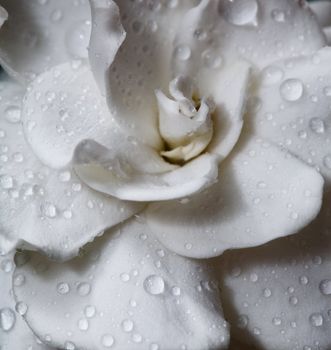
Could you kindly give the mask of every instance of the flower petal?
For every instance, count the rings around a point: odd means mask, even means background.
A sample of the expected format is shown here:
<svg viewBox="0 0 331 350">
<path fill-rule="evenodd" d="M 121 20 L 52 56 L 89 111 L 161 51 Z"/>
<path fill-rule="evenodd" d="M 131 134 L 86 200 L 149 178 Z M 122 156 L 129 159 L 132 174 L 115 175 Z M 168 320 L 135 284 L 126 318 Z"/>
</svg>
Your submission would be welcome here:
<svg viewBox="0 0 331 350">
<path fill-rule="evenodd" d="M 84 255 L 64 264 L 52 263 L 36 253 L 29 253 L 30 259 L 27 264 L 19 267 L 16 272 L 26 276 L 26 283 L 20 288 L 15 288 L 16 299 L 24 303 L 29 307 L 24 317 L 31 328 L 42 338 L 49 333 L 53 345 L 63 348 L 68 348 L 68 343 L 78 349 L 99 350 L 112 347 L 123 350 L 144 349 L 178 349 L 185 346 L 189 349 L 226 349 L 229 338 L 227 323 L 223 318 L 218 296 L 217 288 L 214 284 L 207 264 L 180 257 L 164 248 L 153 236 L 144 224 L 135 219 L 121 226 L 115 232 L 109 232 L 101 239 L 86 247 Z"/>
<path fill-rule="evenodd" d="M 304 1 L 273 0 L 267 1 L 249 0 L 221 1 L 203 0 L 197 7 L 188 12 L 181 22 L 182 26 L 178 31 L 177 43 L 191 52 L 190 58 L 183 63 L 186 70 L 194 70 L 194 66 L 198 66 L 204 61 L 208 66 L 219 65 L 228 65 L 240 58 L 248 60 L 254 66 L 261 68 L 279 58 L 297 56 L 303 54 L 309 54 L 325 45 L 325 40 L 321 29 L 310 9 Z"/>
<path fill-rule="evenodd" d="M 70 164 L 75 149 L 79 142 L 87 138 L 91 138 L 108 145 L 111 140 L 111 134 L 116 127 L 112 121 L 108 108 L 103 98 L 101 97 L 93 76 L 88 67 L 84 66 L 73 66 L 69 63 L 64 63 L 40 75 L 32 82 L 24 99 L 23 110 L 23 122 L 26 139 L 32 148 L 35 154 L 45 165 L 55 168 L 60 168 Z"/>
<path fill-rule="evenodd" d="M 221 271 L 220 280 L 224 281 L 221 290 L 226 311 L 232 326 L 233 336 L 247 343 L 255 344 L 259 349 L 273 350 L 286 349 L 329 349 L 331 345 L 330 329 L 331 323 L 331 267 L 330 250 L 331 246 L 330 205 L 330 193 L 325 195 L 326 203 L 318 218 L 311 225 L 295 236 L 285 239 L 281 239 L 259 248 L 228 252 L 220 259 L 219 266 Z"/>
<path fill-rule="evenodd" d="M 331 92 L 331 76 L 330 72 L 331 48 L 325 48 L 310 56 L 278 62 L 268 67 L 263 71 L 257 91 L 257 96 L 260 102 L 257 108 L 249 113 L 250 120 L 256 133 L 286 148 L 306 162 L 319 169 L 326 179 L 331 180 L 331 154 L 330 150 L 331 140 L 331 116 L 330 112 Z"/>
<path fill-rule="evenodd" d="M 0 60 L 1 64 L 7 71 L 11 75 L 22 82 L 30 81 L 34 76 L 53 66 L 71 59 L 82 59 L 87 58 L 87 47 L 91 29 L 90 10 L 89 5 L 87 0 L 78 1 L 68 0 L 29 1 L 13 0 L 1 0 L 1 5 L 5 7 L 9 14 L 8 20 L 3 27 L 0 33 Z"/>
<path fill-rule="evenodd" d="M 123 27 L 122 27 L 119 10 L 117 6 L 113 1 L 101 0 L 89 0 L 90 2 L 92 14 L 92 19 L 95 24 L 92 28 L 89 47 L 89 59 L 90 65 L 101 92 L 104 96 L 106 94 L 106 90 L 108 71 L 111 64 L 118 50 L 125 38 L 126 34 Z"/>
<path fill-rule="evenodd" d="M 0 258 L 0 281 L 1 279 L 0 288 L 0 330 L 1 348 L 2 350 L 25 349 L 48 350 L 55 349 L 43 344 L 32 332 L 23 320 L 22 317 L 18 311 L 20 311 L 20 304 L 16 304 L 14 298 L 12 288 L 13 283 L 19 289 L 25 282 L 25 276 L 21 274 L 13 274 L 15 265 L 13 255 L 7 255 Z M 17 310 L 14 309 L 16 305 Z"/>
<path fill-rule="evenodd" d="M 158 132 L 158 114 L 156 98 L 154 93 L 155 89 L 165 90 L 172 79 L 170 68 L 173 36 L 184 12 L 193 6 L 194 2 L 185 0 L 173 2 L 134 2 L 127 0 L 119 0 L 115 2 L 119 8 L 123 27 L 126 33 L 126 38 L 112 63 L 114 48 L 118 46 L 123 38 L 122 29 L 113 0 L 109 2 L 109 9 L 101 9 L 100 3 L 104 1 L 92 1 L 92 10 L 93 21 L 103 23 L 100 27 L 93 28 L 90 45 L 91 49 L 90 62 L 98 81 L 102 83 L 104 74 L 106 74 L 105 87 L 108 103 L 116 120 L 133 136 L 157 149 L 161 149 L 162 141 Z M 104 26 L 104 16 L 110 9 L 113 16 L 108 16 L 108 20 Z M 171 30 L 168 29 L 171 22 Z M 101 42 L 108 37 L 107 41 Z"/>
<path fill-rule="evenodd" d="M 23 92 L 21 87 L 10 81 L 2 81 L 0 87 L 3 100 L 0 112 L 5 117 L 0 120 L 0 160 L 1 164 L 0 181 L 0 225 L 1 229 L 0 240 L 0 250 L 4 253 L 16 247 L 24 247 L 40 249 L 53 258 L 66 259 L 77 254 L 80 247 L 92 239 L 103 230 L 121 222 L 143 208 L 137 203 L 126 203 L 91 190 L 80 181 L 70 168 L 65 168 L 59 171 L 55 171 L 44 166 L 36 159 L 26 143 L 20 121 L 20 108 Z"/>
<path fill-rule="evenodd" d="M 260 139 L 248 141 L 239 147 L 231 158 L 222 163 L 220 170 L 219 182 L 208 189 L 202 194 L 176 202 L 170 202 L 150 205 L 147 209 L 147 223 L 163 244 L 172 250 L 185 256 L 203 258 L 220 255 L 226 249 L 259 245 L 276 238 L 294 233 L 309 223 L 317 214 L 320 209 L 323 185 L 323 180 L 317 171 Z"/>
<path fill-rule="evenodd" d="M 77 147 L 74 168 L 77 174 L 87 185 L 96 190 L 110 195 L 123 200 L 144 201 L 149 201 L 166 200 L 183 197 L 202 190 L 216 180 L 218 174 L 217 167 L 217 157 L 208 154 L 204 154 L 181 167 L 177 167 L 169 165 L 167 171 L 164 170 L 167 163 L 163 166 L 162 171 L 155 172 L 151 165 L 155 168 L 156 161 L 151 158 L 150 153 L 145 152 L 143 147 L 138 146 L 133 152 L 127 149 L 109 149 L 91 140 L 86 140 Z M 159 169 L 158 165 L 155 169 Z"/>
</svg>

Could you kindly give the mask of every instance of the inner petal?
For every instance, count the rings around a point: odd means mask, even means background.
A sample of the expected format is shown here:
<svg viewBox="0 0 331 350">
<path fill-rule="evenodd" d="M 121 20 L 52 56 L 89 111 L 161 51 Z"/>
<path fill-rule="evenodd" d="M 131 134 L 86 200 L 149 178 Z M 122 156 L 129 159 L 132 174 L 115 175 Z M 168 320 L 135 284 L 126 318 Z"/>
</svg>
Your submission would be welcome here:
<svg viewBox="0 0 331 350">
<path fill-rule="evenodd" d="M 206 149 L 212 138 L 213 132 L 212 114 L 214 110 L 214 103 L 208 98 L 204 98 L 200 99 L 191 79 L 184 76 L 179 76 L 171 81 L 169 87 L 170 98 L 158 89 L 156 92 L 159 110 L 159 130 L 166 147 L 166 150 L 161 151 L 161 155 L 171 162 L 179 163 L 188 161 L 202 153 Z"/>
</svg>

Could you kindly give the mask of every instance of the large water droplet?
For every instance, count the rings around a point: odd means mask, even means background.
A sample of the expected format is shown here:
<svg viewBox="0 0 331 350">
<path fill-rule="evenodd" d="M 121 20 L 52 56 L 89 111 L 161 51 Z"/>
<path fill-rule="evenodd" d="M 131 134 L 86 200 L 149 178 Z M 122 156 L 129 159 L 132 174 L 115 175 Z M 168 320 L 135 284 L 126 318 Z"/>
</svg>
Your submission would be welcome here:
<svg viewBox="0 0 331 350">
<path fill-rule="evenodd" d="M 16 319 L 15 314 L 13 310 L 9 308 L 2 308 L 4 309 L 0 309 L 0 326 L 3 331 L 7 332 L 11 330 L 14 327 Z"/>
<path fill-rule="evenodd" d="M 191 56 L 191 50 L 189 46 L 185 45 L 178 45 L 175 49 L 175 56 L 178 60 L 183 61 L 187 61 Z"/>
<path fill-rule="evenodd" d="M 312 326 L 318 327 L 322 326 L 324 321 L 323 316 L 319 313 L 314 313 L 310 315 L 309 320 Z"/>
<path fill-rule="evenodd" d="M 296 79 L 288 79 L 283 82 L 280 87 L 280 93 L 283 99 L 291 102 L 299 100 L 302 97 L 304 88 L 303 84 L 300 80 Z"/>
<path fill-rule="evenodd" d="M 144 282 L 144 288 L 147 293 L 154 295 L 158 295 L 163 293 L 165 288 L 165 284 L 163 278 L 159 276 L 155 275 L 151 275 L 147 277 Z"/>
<path fill-rule="evenodd" d="M 219 12 L 225 19 L 228 22 L 235 25 L 242 26 L 246 25 L 251 26 L 257 26 L 258 4 L 256 0 L 224 0 L 219 2 Z"/>
<path fill-rule="evenodd" d="M 331 295 L 331 280 L 325 279 L 320 282 L 319 288 L 322 294 L 325 295 Z"/>
</svg>

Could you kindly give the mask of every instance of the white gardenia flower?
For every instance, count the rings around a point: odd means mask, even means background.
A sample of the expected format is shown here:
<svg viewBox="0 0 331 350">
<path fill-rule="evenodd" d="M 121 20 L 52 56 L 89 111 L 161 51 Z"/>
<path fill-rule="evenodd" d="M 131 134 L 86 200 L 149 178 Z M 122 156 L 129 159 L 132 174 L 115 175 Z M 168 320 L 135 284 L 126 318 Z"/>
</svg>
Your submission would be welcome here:
<svg viewBox="0 0 331 350">
<path fill-rule="evenodd" d="M 301 271 L 300 263 L 310 268 L 305 247 L 329 246 L 330 234 L 328 191 L 331 175 L 330 127 L 331 85 L 331 49 L 326 46 L 326 5 L 317 4 L 317 18 L 304 1 L 290 0 L 79 0 L 0 0 L 0 62 L 10 77 L 3 75 L 1 81 L 0 166 L 0 250 L 4 258 L 0 261 L 4 276 L 1 293 L 6 296 L 0 304 L 0 348 L 6 350 L 25 347 L 45 349 L 228 349 L 231 337 L 267 349 L 298 349 L 331 346 L 330 326 L 331 322 L 331 283 L 324 268 L 331 260 L 325 248 L 311 260 L 320 269 L 314 272 L 315 281 L 309 292 L 300 290 L 288 280 L 294 276 L 301 286 L 310 286 L 308 272 Z M 259 248 L 230 251 L 215 259 L 228 249 L 253 247 L 296 233 L 292 240 L 284 238 Z M 295 306 L 304 298 L 309 298 L 309 306 L 303 309 Z M 317 245 L 314 233 L 318 228 L 323 232 Z M 279 264 L 272 257 L 286 259 Z"/>
</svg>

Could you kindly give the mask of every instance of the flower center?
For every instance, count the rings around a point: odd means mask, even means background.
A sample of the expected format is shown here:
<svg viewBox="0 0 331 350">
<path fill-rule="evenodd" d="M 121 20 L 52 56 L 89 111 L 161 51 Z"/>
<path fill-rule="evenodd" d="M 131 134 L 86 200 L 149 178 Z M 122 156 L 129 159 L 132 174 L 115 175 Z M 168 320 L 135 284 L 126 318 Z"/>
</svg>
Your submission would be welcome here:
<svg viewBox="0 0 331 350">
<path fill-rule="evenodd" d="M 156 91 L 156 95 L 159 109 L 159 130 L 165 144 L 165 150 L 161 150 L 161 154 L 169 163 L 182 164 L 200 155 L 206 148 L 212 139 L 213 131 L 212 114 L 215 108 L 213 101 L 208 98 L 199 98 L 191 79 L 180 75 L 169 83 L 169 91 L 171 98 L 167 97 L 164 93 L 159 90 Z"/>
</svg>

